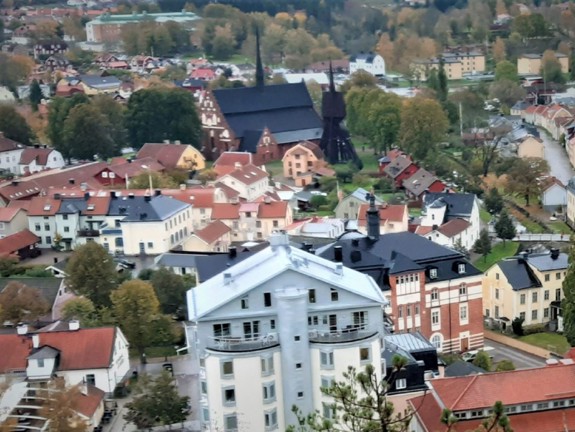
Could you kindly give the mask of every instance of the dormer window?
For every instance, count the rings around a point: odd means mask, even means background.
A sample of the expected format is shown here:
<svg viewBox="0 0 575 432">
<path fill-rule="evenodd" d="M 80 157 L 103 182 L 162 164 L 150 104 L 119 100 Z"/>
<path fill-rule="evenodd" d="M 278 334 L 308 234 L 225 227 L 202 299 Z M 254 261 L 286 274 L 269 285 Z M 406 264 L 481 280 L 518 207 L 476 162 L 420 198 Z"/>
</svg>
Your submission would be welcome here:
<svg viewBox="0 0 575 432">
<path fill-rule="evenodd" d="M 431 268 L 429 271 L 429 275 L 430 279 L 436 279 L 437 277 L 437 269 L 435 268 Z"/>
<path fill-rule="evenodd" d="M 460 274 L 464 274 L 466 271 L 465 264 L 463 263 L 459 263 L 458 266 L 458 273 Z"/>
</svg>

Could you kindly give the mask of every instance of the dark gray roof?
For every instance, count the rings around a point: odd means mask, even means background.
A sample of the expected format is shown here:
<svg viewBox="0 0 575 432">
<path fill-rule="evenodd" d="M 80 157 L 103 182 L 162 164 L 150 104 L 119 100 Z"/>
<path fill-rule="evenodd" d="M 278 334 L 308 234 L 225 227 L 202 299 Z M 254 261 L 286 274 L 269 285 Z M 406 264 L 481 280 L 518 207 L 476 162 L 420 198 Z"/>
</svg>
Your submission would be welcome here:
<svg viewBox="0 0 575 432">
<path fill-rule="evenodd" d="M 445 368 L 444 375 L 446 377 L 458 377 L 478 374 L 482 374 L 486 372 L 485 370 L 477 366 L 473 365 L 473 363 L 460 360 L 458 360 L 453 363 Z"/>
<path fill-rule="evenodd" d="M 166 196 L 161 195 L 150 197 L 137 196 L 131 197 L 119 197 L 111 200 L 108 214 L 111 216 L 125 216 L 122 222 L 147 221 L 162 221 L 167 219 L 176 213 L 190 206 L 190 205 Z"/>
<path fill-rule="evenodd" d="M 540 271 L 565 270 L 568 268 L 568 254 L 564 253 L 560 253 L 556 259 L 551 258 L 551 253 L 545 253 L 543 254 L 529 254 L 527 258 L 528 263 Z"/>
<path fill-rule="evenodd" d="M 541 283 L 523 259 L 517 258 L 512 258 L 501 261 L 497 264 L 505 276 L 514 291 L 531 288 L 541 287 Z"/>
<path fill-rule="evenodd" d="M 56 298 L 61 284 L 64 280 L 62 278 L 48 277 L 21 277 L 19 278 L 0 278 L 0 292 L 2 292 L 10 282 L 16 282 L 21 283 L 31 288 L 34 288 L 40 291 L 45 300 L 49 303 L 50 307 L 54 304 Z"/>
<path fill-rule="evenodd" d="M 441 199 L 447 206 L 446 214 L 448 219 L 451 219 L 457 217 L 469 217 L 471 214 L 475 200 L 475 195 L 467 193 L 426 193 L 424 197 L 424 206 L 427 207 L 439 199 Z"/>
<path fill-rule="evenodd" d="M 57 214 L 76 214 L 85 210 L 86 210 L 87 204 L 86 200 L 82 198 L 63 198 L 60 207 Z"/>
<path fill-rule="evenodd" d="M 90 87 L 103 89 L 119 87 L 122 82 L 116 77 L 111 75 L 103 77 L 96 75 L 80 75 L 79 78 L 83 83 Z"/>
<path fill-rule="evenodd" d="M 239 147 L 239 151 L 241 151 L 253 153 L 257 153 L 257 146 L 263 132 L 262 130 L 244 130 L 244 134 Z"/>
<path fill-rule="evenodd" d="M 360 53 L 350 57 L 350 62 L 354 62 L 358 60 L 362 60 L 366 62 L 367 63 L 372 63 L 375 58 L 375 54 L 373 53 Z"/>
<path fill-rule="evenodd" d="M 28 355 L 28 359 L 50 359 L 55 358 L 59 355 L 59 351 L 49 346 L 44 346 L 40 348 L 35 352 L 29 356 Z"/>
</svg>

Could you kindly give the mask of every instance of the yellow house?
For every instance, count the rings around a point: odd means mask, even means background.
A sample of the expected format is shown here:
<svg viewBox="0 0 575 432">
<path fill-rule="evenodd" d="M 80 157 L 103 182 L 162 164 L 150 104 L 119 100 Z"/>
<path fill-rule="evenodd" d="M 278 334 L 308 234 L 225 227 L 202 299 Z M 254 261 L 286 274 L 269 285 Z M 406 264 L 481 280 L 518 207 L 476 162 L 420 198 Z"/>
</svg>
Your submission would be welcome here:
<svg viewBox="0 0 575 432">
<path fill-rule="evenodd" d="M 439 58 L 432 58 L 428 60 L 416 61 L 411 64 L 411 73 L 413 78 L 420 81 L 426 81 L 428 78 L 431 70 L 439 70 L 439 66 L 440 62 Z M 449 57 L 444 59 L 444 69 L 448 79 L 451 80 L 458 80 L 463 78 L 464 68 L 462 61 Z"/>
<path fill-rule="evenodd" d="M 472 73 L 481 73 L 485 72 L 486 68 L 486 61 L 485 54 L 479 51 L 471 50 L 460 50 L 452 52 L 442 54 L 445 61 L 452 60 L 460 62 L 462 71 L 463 74 Z"/>
<path fill-rule="evenodd" d="M 284 177 L 296 180 L 300 175 L 313 172 L 317 169 L 325 165 L 323 152 L 317 144 L 307 141 L 303 141 L 286 151 L 282 159 Z"/>
<path fill-rule="evenodd" d="M 544 159 L 545 154 L 543 141 L 539 138 L 530 135 L 525 138 L 518 144 L 517 149 L 518 157 L 523 158 L 539 158 Z"/>
<path fill-rule="evenodd" d="M 205 169 L 205 159 L 201 152 L 190 144 L 181 144 L 179 140 L 173 143 L 168 142 L 155 144 L 147 143 L 141 148 L 137 154 L 136 159 L 140 159 L 149 157 L 157 161 L 167 169 L 200 170 Z"/>
<path fill-rule="evenodd" d="M 558 249 L 552 249 L 548 252 L 527 254 L 525 251 L 518 256 L 503 260 L 488 269 L 483 279 L 483 300 L 485 317 L 494 322 L 499 322 L 505 330 L 516 317 L 523 318 L 526 326 L 548 323 L 557 320 L 561 301 L 563 297 L 562 286 L 568 265 L 568 254 L 560 253 Z"/>
<path fill-rule="evenodd" d="M 231 228 L 219 220 L 217 220 L 212 222 L 202 229 L 195 232 L 183 243 L 182 248 L 184 251 L 203 252 L 226 252 L 231 242 Z"/>
<path fill-rule="evenodd" d="M 524 54 L 519 56 L 517 60 L 517 70 L 519 75 L 531 75 L 529 74 L 539 75 L 541 72 L 542 54 Z M 569 73 L 569 59 L 567 55 L 559 53 L 554 53 L 557 59 L 561 65 L 561 69 L 563 73 Z"/>
</svg>

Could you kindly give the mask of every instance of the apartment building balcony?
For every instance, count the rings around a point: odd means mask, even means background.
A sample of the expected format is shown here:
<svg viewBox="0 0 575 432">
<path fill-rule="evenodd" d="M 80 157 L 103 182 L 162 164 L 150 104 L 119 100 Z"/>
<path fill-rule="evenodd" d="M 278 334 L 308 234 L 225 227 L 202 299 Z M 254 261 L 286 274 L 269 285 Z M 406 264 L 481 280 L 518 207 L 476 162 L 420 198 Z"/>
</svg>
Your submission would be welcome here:
<svg viewBox="0 0 575 432">
<path fill-rule="evenodd" d="M 100 236 L 100 232 L 99 230 L 89 229 L 80 229 L 82 230 L 78 230 L 77 235 L 80 237 L 96 237 Z"/>
<path fill-rule="evenodd" d="M 271 348 L 279 345 L 279 335 L 276 333 L 269 333 L 264 335 L 260 335 L 253 337 L 234 337 L 230 336 L 210 337 L 206 347 L 211 350 L 221 352 L 247 352 L 261 350 Z"/>
<path fill-rule="evenodd" d="M 374 326 L 360 325 L 350 325 L 336 330 L 312 329 L 308 331 L 309 342 L 323 344 L 329 344 L 346 343 L 368 339 L 372 337 L 381 331 Z"/>
</svg>

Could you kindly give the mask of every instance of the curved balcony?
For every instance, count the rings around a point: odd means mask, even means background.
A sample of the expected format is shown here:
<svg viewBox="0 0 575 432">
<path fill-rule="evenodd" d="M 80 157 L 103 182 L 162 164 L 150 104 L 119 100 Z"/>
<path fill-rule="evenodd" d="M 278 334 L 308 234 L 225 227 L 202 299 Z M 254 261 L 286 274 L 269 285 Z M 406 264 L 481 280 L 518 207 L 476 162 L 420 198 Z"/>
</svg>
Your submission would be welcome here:
<svg viewBox="0 0 575 432">
<path fill-rule="evenodd" d="M 279 336 L 276 332 L 254 337 L 234 337 L 230 336 L 212 337 L 209 338 L 206 348 L 214 351 L 223 352 L 247 352 L 261 350 L 271 348 L 279 345 Z"/>
<path fill-rule="evenodd" d="M 334 331 L 318 330 L 317 329 L 309 330 L 308 335 L 310 343 L 327 344 L 333 344 L 354 342 L 370 338 L 379 333 L 378 329 L 367 326 L 348 326 Z"/>
</svg>

